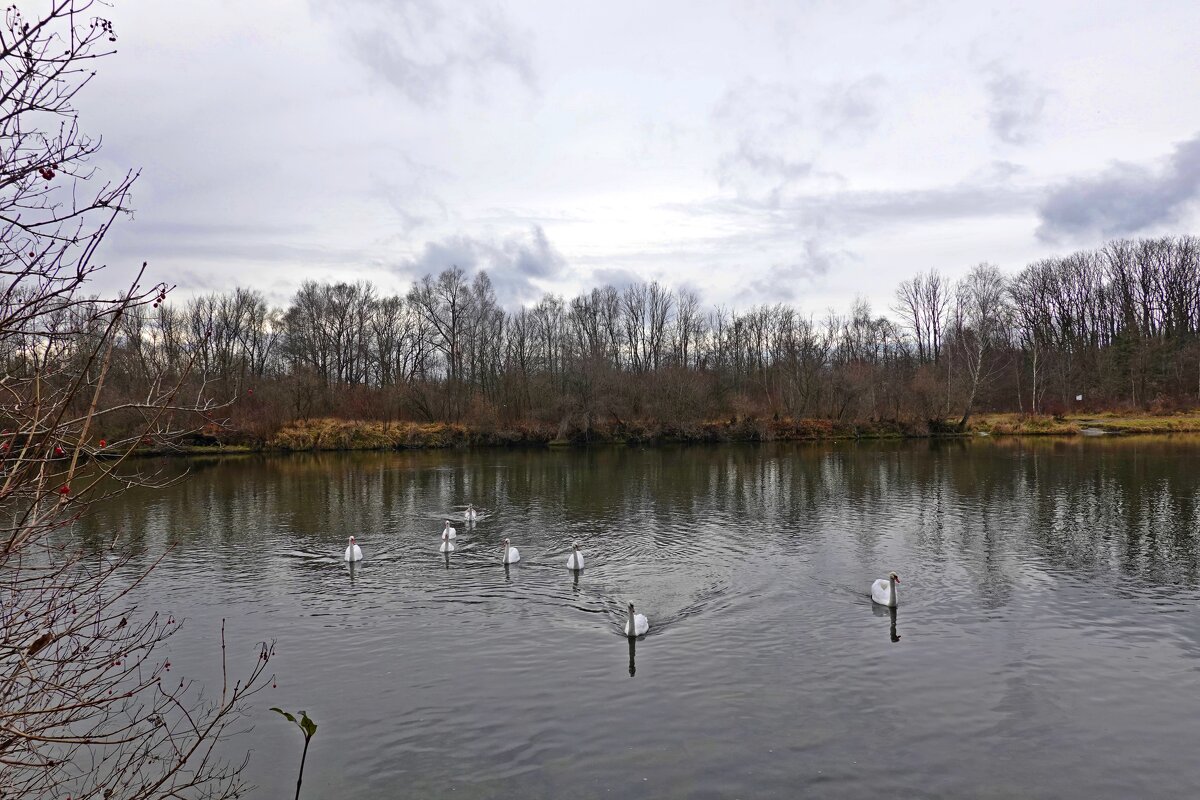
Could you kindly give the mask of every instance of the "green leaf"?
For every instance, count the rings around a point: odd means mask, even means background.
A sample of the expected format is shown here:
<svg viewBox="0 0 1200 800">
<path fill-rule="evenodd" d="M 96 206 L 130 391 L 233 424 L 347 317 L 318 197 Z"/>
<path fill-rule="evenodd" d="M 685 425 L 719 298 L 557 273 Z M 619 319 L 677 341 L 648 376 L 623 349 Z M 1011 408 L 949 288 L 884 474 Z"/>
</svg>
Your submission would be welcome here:
<svg viewBox="0 0 1200 800">
<path fill-rule="evenodd" d="M 314 736 L 318 727 L 317 723 L 308 716 L 306 710 L 299 710 L 299 719 L 292 714 L 284 711 L 280 708 L 271 706 L 270 710 L 280 714 L 299 727 L 305 737 L 306 741 Z"/>
<path fill-rule="evenodd" d="M 293 715 L 289 713 L 284 711 L 280 708 L 276 707 L 273 707 L 269 709 L 280 714 L 285 717 L 290 721 L 294 723 L 299 724 L 299 723 Z"/>
<path fill-rule="evenodd" d="M 305 714 L 300 723 L 300 727 L 304 731 L 307 738 L 311 738 L 315 733 L 318 727 L 316 723 Z"/>
</svg>

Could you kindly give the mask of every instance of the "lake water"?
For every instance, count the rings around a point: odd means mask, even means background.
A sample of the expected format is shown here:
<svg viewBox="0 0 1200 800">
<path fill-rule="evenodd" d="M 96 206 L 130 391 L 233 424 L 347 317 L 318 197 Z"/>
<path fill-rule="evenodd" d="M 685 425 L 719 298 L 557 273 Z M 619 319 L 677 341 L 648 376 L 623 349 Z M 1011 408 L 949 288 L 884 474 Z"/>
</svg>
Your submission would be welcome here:
<svg viewBox="0 0 1200 800">
<path fill-rule="evenodd" d="M 1123 798 L 1192 794 L 1200 780 L 1200 441 L 1148 439 L 1018 440 L 302 455 L 193 461 L 189 480 L 161 491 L 131 493 L 103 508 L 80 529 L 86 537 L 120 529 L 144 561 L 174 547 L 143 590 L 143 604 L 188 620 L 170 646 L 176 670 L 212 678 L 221 617 L 227 618 L 232 653 L 250 664 L 256 639 L 276 639 L 278 685 L 255 698 L 254 730 L 237 741 L 254 751 L 247 774 L 263 798 L 292 797 L 302 740 L 298 731 L 266 708 L 307 709 L 320 726 L 308 756 L 303 795 L 308 798 L 729 798 L 820 796 Z M 457 551 L 446 560 L 438 551 L 442 519 L 470 502 L 487 512 L 474 529 L 458 522 Z M 870 583 L 890 571 L 900 574 L 900 607 L 894 617 L 869 601 Z M 620 632 L 629 600 L 650 620 L 650 634 L 631 644 Z M 357 536 L 366 559 L 353 573 L 341 559 L 348 535 Z M 588 568 L 576 578 L 565 568 L 571 541 L 581 541 Z M 520 549 L 522 561 L 506 569 L 500 562 L 504 536 Z"/>
</svg>

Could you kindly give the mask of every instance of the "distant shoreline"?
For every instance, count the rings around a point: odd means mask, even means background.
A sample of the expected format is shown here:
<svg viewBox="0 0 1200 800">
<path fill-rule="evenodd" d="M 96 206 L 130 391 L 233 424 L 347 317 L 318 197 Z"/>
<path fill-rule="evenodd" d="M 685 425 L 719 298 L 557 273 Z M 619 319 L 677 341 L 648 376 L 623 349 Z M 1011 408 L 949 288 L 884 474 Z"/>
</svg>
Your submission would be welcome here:
<svg viewBox="0 0 1200 800">
<path fill-rule="evenodd" d="M 390 422 L 319 419 L 292 422 L 264 442 L 246 443 L 238 432 L 231 431 L 227 441 L 213 437 L 150 453 L 191 455 L 275 452 L 318 452 L 510 447 L 556 448 L 596 445 L 647 445 L 695 443 L 815 442 L 824 441 L 1033 436 L 1067 437 L 1188 433 L 1200 433 L 1200 410 L 1168 415 L 1139 415 L 1110 412 L 1062 417 L 1034 416 L 1009 413 L 981 415 L 972 419 L 964 432 L 954 430 L 954 422 L 914 423 L 891 421 L 844 423 L 819 419 L 771 419 L 747 418 L 689 424 L 669 424 L 643 421 L 590 425 L 565 423 L 558 425 L 534 424 L 489 428 L 453 423 Z"/>
</svg>

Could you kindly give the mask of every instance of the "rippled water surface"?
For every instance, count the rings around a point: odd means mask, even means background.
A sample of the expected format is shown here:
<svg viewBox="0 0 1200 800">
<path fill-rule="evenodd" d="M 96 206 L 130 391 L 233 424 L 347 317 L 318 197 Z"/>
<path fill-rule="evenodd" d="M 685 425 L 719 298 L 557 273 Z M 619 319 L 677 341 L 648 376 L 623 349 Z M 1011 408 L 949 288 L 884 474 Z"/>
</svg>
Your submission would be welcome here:
<svg viewBox="0 0 1200 800">
<path fill-rule="evenodd" d="M 311 798 L 700 798 L 824 796 L 1122 798 L 1192 794 L 1200 783 L 1200 444 L 1193 440 L 1134 440 L 937 442 L 540 451 L 473 451 L 237 458 L 192 462 L 189 480 L 161 491 L 130 493 L 86 523 L 82 536 L 121 530 L 146 560 L 171 551 L 144 589 L 144 604 L 187 619 L 170 655 L 182 668 L 211 678 L 221 618 L 227 618 L 232 653 L 248 663 L 255 639 L 276 639 L 278 686 L 255 699 L 254 730 L 238 741 L 254 750 L 248 773 L 262 797 L 291 797 L 302 739 L 266 707 L 306 708 L 320 724 L 306 767 L 304 796 Z M 470 502 L 487 512 L 473 529 L 458 521 L 457 551 L 446 560 L 438 551 L 442 519 Z M 890 570 L 901 575 L 900 607 L 894 617 L 869 601 L 870 583 Z M 621 636 L 624 607 L 630 600 L 650 619 L 650 633 L 633 643 Z M 357 536 L 366 560 L 352 572 L 341 557 L 349 534 Z M 572 540 L 580 541 L 588 566 L 576 579 L 565 567 Z M 506 569 L 499 561 L 504 536 L 521 550 L 521 562 Z"/>
</svg>

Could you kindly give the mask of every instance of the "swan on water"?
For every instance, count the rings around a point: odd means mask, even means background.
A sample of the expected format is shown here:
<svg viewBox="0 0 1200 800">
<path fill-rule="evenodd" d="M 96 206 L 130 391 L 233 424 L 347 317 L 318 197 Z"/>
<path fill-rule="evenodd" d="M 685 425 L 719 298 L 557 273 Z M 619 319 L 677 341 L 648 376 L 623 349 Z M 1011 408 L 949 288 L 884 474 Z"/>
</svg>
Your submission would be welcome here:
<svg viewBox="0 0 1200 800">
<path fill-rule="evenodd" d="M 445 526 L 443 532 L 443 539 L 448 539 L 452 540 L 456 538 L 456 529 L 451 526 L 449 518 L 445 522 Z"/>
<path fill-rule="evenodd" d="M 891 608 L 897 607 L 898 603 L 897 585 L 901 582 L 896 573 L 891 572 L 887 579 L 876 579 L 872 585 L 871 593 L 873 602 Z"/>
<path fill-rule="evenodd" d="M 635 609 L 634 605 L 631 601 L 628 605 L 628 617 L 624 627 L 624 632 L 627 637 L 634 637 L 643 635 L 648 631 L 649 627 L 648 621 L 643 614 L 635 613 Z"/>
<path fill-rule="evenodd" d="M 469 504 L 469 505 L 465 513 L 465 519 L 470 522 L 473 522 L 477 520 L 477 511 L 474 509 L 473 504 Z"/>
<path fill-rule="evenodd" d="M 348 540 L 348 546 L 345 551 L 344 560 L 348 562 L 355 562 L 363 559 L 361 548 L 356 543 L 355 536 L 350 536 Z"/>
<path fill-rule="evenodd" d="M 584 569 L 584 557 L 580 550 L 580 545 L 576 541 L 573 545 L 573 551 L 569 557 L 567 565 L 569 570 L 578 571 Z"/>
<path fill-rule="evenodd" d="M 518 549 L 510 545 L 510 540 L 506 537 L 502 543 L 503 556 L 502 563 L 506 564 L 517 563 L 520 559 L 520 555 Z"/>
<path fill-rule="evenodd" d="M 455 552 L 455 546 L 451 540 L 453 538 L 445 531 L 443 531 L 441 539 L 441 544 L 438 552 L 446 553 Z"/>
</svg>

